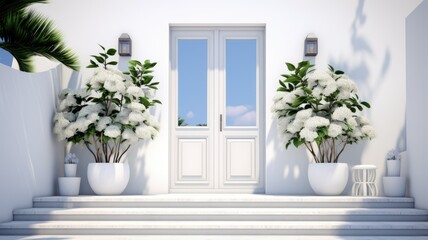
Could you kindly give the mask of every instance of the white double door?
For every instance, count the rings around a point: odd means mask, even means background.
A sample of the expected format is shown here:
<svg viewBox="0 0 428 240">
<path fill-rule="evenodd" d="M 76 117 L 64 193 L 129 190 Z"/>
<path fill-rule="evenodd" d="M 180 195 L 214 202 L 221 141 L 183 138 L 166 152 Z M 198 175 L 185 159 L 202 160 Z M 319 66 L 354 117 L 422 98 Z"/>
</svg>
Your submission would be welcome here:
<svg viewBox="0 0 428 240">
<path fill-rule="evenodd" d="M 217 28 L 171 28 L 170 51 L 171 62 L 170 119 L 171 134 L 170 139 L 170 192 L 243 192 L 260 193 L 264 192 L 264 107 L 262 103 L 264 83 L 264 29 L 258 28 L 223 29 Z"/>
</svg>

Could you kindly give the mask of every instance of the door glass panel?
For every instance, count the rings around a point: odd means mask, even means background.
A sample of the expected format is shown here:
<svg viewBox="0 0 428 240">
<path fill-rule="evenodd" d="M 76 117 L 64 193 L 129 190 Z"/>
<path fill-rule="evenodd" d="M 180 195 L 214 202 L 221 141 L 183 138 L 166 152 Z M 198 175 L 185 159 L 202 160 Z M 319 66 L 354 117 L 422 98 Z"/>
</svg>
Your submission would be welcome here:
<svg viewBox="0 0 428 240">
<path fill-rule="evenodd" d="M 207 56 L 208 53 L 207 48 L 208 44 L 207 40 L 186 40 L 182 39 L 178 41 L 178 121 L 178 126 L 207 126 L 207 73 L 208 69 Z"/>
<path fill-rule="evenodd" d="M 256 90 L 256 39 L 243 40 L 230 40 L 226 40 L 226 126 L 256 126 L 256 97 L 257 99 Z"/>
</svg>

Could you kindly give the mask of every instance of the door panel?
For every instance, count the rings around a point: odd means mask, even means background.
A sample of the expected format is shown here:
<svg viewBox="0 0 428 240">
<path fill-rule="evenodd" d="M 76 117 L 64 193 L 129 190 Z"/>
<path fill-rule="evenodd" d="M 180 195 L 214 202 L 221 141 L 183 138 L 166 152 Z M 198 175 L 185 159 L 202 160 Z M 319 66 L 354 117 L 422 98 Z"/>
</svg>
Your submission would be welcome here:
<svg viewBox="0 0 428 240">
<path fill-rule="evenodd" d="M 263 124 L 263 106 L 260 102 L 263 96 L 264 33 L 263 29 L 251 30 L 231 30 L 213 29 L 209 30 L 171 29 L 171 121 L 170 192 L 264 192 L 264 148 L 260 136 L 264 135 Z"/>
</svg>

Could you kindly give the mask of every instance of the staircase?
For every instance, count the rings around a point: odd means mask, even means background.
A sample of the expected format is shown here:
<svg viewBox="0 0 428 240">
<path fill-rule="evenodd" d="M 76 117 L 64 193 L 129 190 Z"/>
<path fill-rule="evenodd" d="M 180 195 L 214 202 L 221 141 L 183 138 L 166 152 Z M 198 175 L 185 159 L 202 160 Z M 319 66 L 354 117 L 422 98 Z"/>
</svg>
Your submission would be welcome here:
<svg viewBox="0 0 428 240">
<path fill-rule="evenodd" d="M 421 238 L 408 238 L 412 239 L 428 239 L 428 211 L 415 209 L 413 198 L 361 197 L 341 196 L 337 197 L 290 196 L 231 194 L 170 194 L 166 195 L 136 196 L 89 196 L 67 197 L 34 197 L 34 208 L 14 210 L 14 222 L 0 224 L 0 235 L 103 235 L 200 235 L 258 235 L 323 236 L 425 236 Z M 396 239 L 407 239 L 402 237 Z"/>
</svg>

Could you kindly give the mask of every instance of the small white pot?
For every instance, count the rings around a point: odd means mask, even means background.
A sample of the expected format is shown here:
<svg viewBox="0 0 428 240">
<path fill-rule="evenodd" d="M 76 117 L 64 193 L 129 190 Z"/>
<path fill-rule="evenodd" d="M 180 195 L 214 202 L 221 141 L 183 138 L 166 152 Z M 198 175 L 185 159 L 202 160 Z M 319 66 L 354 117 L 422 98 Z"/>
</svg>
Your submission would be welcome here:
<svg viewBox="0 0 428 240">
<path fill-rule="evenodd" d="M 62 196 L 75 196 L 79 195 L 80 183 L 80 177 L 59 177 L 58 181 L 59 185 L 59 194 Z"/>
<path fill-rule="evenodd" d="M 340 195 L 346 187 L 348 181 L 349 173 L 349 169 L 348 164 L 344 163 L 313 163 L 309 165 L 308 170 L 308 174 L 309 182 L 312 188 L 316 194 L 321 195 Z"/>
<path fill-rule="evenodd" d="M 65 176 L 66 177 L 76 177 L 77 168 L 77 164 L 64 164 Z"/>
<path fill-rule="evenodd" d="M 128 183 L 130 175 L 129 165 L 126 163 L 90 163 L 88 166 L 87 175 L 89 184 L 93 191 L 98 195 L 118 195 L 122 193 L 125 189 Z"/>
<path fill-rule="evenodd" d="M 386 161 L 387 165 L 387 176 L 400 176 L 401 160 L 388 160 Z"/>
<path fill-rule="evenodd" d="M 384 195 L 390 197 L 403 197 L 405 194 L 406 181 L 405 177 L 394 177 L 386 176 L 388 177 L 383 177 L 383 179 Z"/>
</svg>

